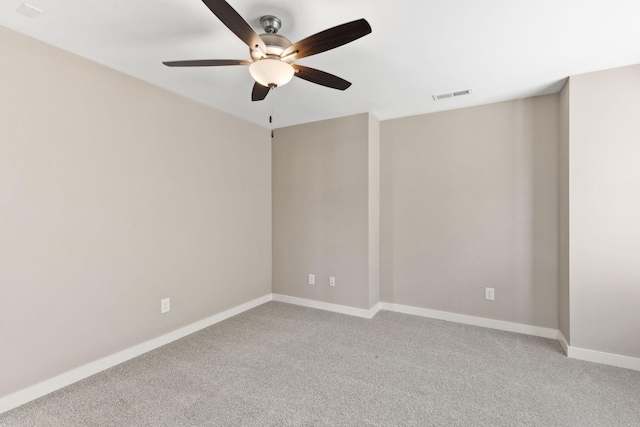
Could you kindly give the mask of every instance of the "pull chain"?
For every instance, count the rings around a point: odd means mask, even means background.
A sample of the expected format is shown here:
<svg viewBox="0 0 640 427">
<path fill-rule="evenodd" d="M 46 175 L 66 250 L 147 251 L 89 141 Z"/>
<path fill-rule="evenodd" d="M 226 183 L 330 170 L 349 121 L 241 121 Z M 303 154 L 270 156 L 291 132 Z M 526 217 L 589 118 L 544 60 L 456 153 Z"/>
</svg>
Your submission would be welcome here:
<svg viewBox="0 0 640 427">
<path fill-rule="evenodd" d="M 274 92 L 275 94 L 274 88 L 270 88 L 269 93 L 270 91 L 271 96 L 270 97 L 270 110 L 269 123 L 271 124 L 273 120 L 272 115 L 273 117 L 273 104 Z"/>
</svg>

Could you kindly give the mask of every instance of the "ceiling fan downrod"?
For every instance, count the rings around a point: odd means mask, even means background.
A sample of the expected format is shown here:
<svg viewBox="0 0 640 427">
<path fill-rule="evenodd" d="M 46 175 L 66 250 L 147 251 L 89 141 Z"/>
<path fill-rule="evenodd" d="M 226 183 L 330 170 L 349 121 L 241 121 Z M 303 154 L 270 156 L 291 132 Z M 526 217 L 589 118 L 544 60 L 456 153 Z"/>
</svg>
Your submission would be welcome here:
<svg viewBox="0 0 640 427">
<path fill-rule="evenodd" d="M 273 15 L 266 15 L 260 18 L 260 23 L 264 30 L 268 34 L 276 34 L 281 27 L 281 20 Z"/>
</svg>

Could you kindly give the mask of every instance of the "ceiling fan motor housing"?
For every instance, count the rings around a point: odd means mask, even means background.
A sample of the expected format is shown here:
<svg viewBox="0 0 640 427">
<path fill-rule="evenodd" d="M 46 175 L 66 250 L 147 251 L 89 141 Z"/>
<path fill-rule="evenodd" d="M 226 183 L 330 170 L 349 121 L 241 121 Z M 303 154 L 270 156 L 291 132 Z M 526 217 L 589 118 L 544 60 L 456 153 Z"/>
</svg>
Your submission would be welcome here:
<svg viewBox="0 0 640 427">
<path fill-rule="evenodd" d="M 280 58 L 280 56 L 285 49 L 293 44 L 285 37 L 277 34 L 261 34 L 260 37 L 264 42 L 267 47 L 267 52 L 265 52 L 268 57 L 275 57 Z M 254 61 L 258 60 L 262 58 L 262 53 L 259 51 L 249 49 L 251 56 Z"/>
</svg>

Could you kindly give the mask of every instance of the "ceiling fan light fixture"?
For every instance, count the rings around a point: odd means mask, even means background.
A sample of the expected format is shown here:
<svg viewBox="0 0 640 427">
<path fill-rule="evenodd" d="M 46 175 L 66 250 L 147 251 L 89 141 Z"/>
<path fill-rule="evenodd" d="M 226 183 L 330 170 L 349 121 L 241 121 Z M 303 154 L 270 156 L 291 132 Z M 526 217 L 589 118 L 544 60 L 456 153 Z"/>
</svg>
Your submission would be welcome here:
<svg viewBox="0 0 640 427">
<path fill-rule="evenodd" d="M 352 84 L 339 77 L 317 69 L 291 64 L 296 60 L 334 49 L 371 33 L 371 26 L 364 18 L 335 26 L 305 38 L 293 44 L 287 38 L 277 34 L 282 22 L 277 17 L 270 15 L 263 16 L 260 21 L 266 33 L 258 35 L 253 29 L 226 0 L 202 0 L 212 13 L 248 47 L 252 61 L 223 59 L 215 60 L 164 61 L 163 64 L 170 67 L 191 67 L 237 65 L 249 65 L 250 74 L 255 81 L 251 95 L 251 101 L 261 101 L 266 97 L 272 88 L 286 84 L 295 76 L 312 83 L 339 90 L 346 90 Z"/>
<path fill-rule="evenodd" d="M 264 58 L 251 64 L 249 68 L 250 73 L 256 82 L 266 87 L 281 86 L 289 82 L 293 78 L 295 71 L 291 65 L 278 59 L 270 58 Z"/>
</svg>

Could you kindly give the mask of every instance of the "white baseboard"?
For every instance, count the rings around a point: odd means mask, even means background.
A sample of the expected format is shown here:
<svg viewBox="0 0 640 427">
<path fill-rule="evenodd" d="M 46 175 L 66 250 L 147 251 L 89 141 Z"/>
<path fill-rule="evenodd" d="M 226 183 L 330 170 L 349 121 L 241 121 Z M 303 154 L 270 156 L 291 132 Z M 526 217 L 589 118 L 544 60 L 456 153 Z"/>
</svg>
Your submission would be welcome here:
<svg viewBox="0 0 640 427">
<path fill-rule="evenodd" d="M 282 302 L 306 307 L 324 310 L 359 317 L 370 319 L 380 310 L 380 302 L 370 309 L 363 309 L 347 306 L 323 302 L 301 298 L 278 294 L 273 294 L 273 301 Z"/>
<path fill-rule="evenodd" d="M 623 368 L 640 371 L 640 358 L 625 356 L 617 354 L 603 352 L 576 347 L 568 346 L 568 352 L 567 354 L 569 358 L 608 365 Z"/>
<path fill-rule="evenodd" d="M 459 323 L 524 334 L 554 339 L 558 339 L 559 330 L 548 328 L 528 325 L 459 314 L 391 303 L 379 302 L 370 309 L 362 309 L 341 305 L 301 298 L 278 294 L 273 294 L 273 301 L 277 301 L 318 309 L 370 319 L 380 310 L 384 310 Z"/>
<path fill-rule="evenodd" d="M 581 348 L 570 346 L 568 342 L 560 330 L 558 332 L 558 341 L 562 347 L 565 353 L 569 358 L 608 365 L 623 368 L 640 371 L 640 358 L 633 357 Z"/>
<path fill-rule="evenodd" d="M 273 295 L 269 294 L 240 305 L 153 339 L 82 366 L 16 392 L 0 398 L 0 414 L 93 375 L 167 344 L 253 308 L 272 300 Z"/>
<path fill-rule="evenodd" d="M 484 318 L 441 311 L 390 303 L 381 303 L 381 309 L 385 310 L 414 315 L 464 324 L 530 335 L 553 339 L 557 339 L 558 330 L 554 329 L 498 320 Z"/>
<path fill-rule="evenodd" d="M 569 345 L 566 339 L 560 330 L 558 330 L 558 334 L 557 339 L 561 346 L 566 356 L 567 355 L 568 357 L 569 349 Z"/>
</svg>

